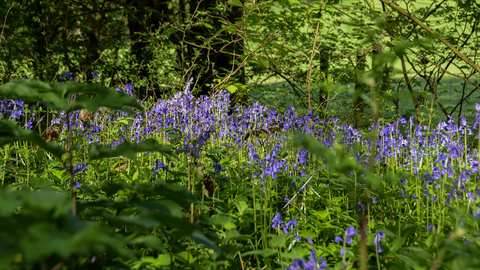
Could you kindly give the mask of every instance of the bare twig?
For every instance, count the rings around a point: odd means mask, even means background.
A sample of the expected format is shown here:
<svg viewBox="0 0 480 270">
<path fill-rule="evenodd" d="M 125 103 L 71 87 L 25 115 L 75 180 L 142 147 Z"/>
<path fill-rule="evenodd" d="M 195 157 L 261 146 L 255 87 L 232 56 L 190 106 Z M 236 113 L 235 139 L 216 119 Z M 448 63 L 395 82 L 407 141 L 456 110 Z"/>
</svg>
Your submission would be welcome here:
<svg viewBox="0 0 480 270">
<path fill-rule="evenodd" d="M 0 34 L 0 43 L 1 43 L 3 36 L 4 29 L 6 25 L 7 18 L 10 10 L 11 10 L 12 7 L 10 7 L 7 12 L 5 17 L 4 22 L 1 33 Z"/>
<path fill-rule="evenodd" d="M 419 20 L 415 17 L 408 13 L 400 7 L 392 3 L 387 0 L 379 0 L 397 11 L 401 14 L 407 17 L 421 27 L 433 35 L 443 43 L 452 51 L 459 57 L 478 72 L 480 73 L 480 66 L 479 66 L 469 59 L 469 58 L 459 51 L 443 37 L 437 33 L 432 29 Z"/>
<path fill-rule="evenodd" d="M 90 68 L 91 66 L 101 59 L 103 55 L 106 51 L 105 49 L 100 56 L 92 63 L 90 64 L 84 72 L 85 76 L 86 74 L 86 73 Z"/>
<path fill-rule="evenodd" d="M 313 61 L 313 58 L 315 54 L 316 41 L 317 41 L 319 29 L 320 27 L 320 19 L 317 23 L 317 26 L 315 34 L 314 41 L 312 48 L 311 56 L 309 62 L 309 69 L 307 81 L 308 100 L 308 108 L 310 111 L 311 107 L 311 87 L 310 89 L 311 81 L 311 77 Z"/>
<path fill-rule="evenodd" d="M 213 87 L 212 91 L 213 90 L 217 89 L 220 85 L 224 84 L 228 79 L 239 71 L 245 64 L 245 63 L 250 57 L 253 54 L 259 49 L 264 46 L 266 42 L 274 36 L 278 31 L 273 32 L 275 33 L 270 34 L 270 36 L 265 39 L 257 48 L 248 54 L 245 58 L 240 64 L 234 72 L 227 75 L 223 80 Z"/>
</svg>

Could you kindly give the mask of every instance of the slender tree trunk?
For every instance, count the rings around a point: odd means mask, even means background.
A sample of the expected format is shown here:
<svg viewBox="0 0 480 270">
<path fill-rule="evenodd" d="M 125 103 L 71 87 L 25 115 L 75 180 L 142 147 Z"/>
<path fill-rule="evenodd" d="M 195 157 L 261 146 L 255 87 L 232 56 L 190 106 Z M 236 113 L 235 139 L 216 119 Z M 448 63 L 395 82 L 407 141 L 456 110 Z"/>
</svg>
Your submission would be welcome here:
<svg viewBox="0 0 480 270">
<path fill-rule="evenodd" d="M 359 53 L 357 56 L 357 63 L 355 68 L 356 76 L 355 75 L 354 109 L 355 127 L 358 128 L 363 126 L 363 118 L 365 106 L 362 98 L 361 97 L 362 94 L 365 94 L 366 85 L 360 81 L 360 77 L 364 74 L 366 65 L 365 60 L 365 54 Z"/>
</svg>

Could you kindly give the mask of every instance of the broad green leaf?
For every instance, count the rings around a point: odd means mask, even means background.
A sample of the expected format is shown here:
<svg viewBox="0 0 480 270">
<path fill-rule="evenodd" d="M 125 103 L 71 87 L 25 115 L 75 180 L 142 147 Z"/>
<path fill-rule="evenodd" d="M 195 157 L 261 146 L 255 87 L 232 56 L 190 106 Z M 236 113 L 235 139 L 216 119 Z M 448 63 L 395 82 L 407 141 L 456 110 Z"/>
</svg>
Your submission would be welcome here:
<svg viewBox="0 0 480 270">
<path fill-rule="evenodd" d="M 66 152 L 60 145 L 54 142 L 45 142 L 39 135 L 32 131 L 16 127 L 16 124 L 11 121 L 7 120 L 0 120 L 0 147 L 6 144 L 22 141 L 26 141 L 30 142 L 51 153 L 58 158 L 62 158 L 60 157 Z"/>
<path fill-rule="evenodd" d="M 232 229 L 225 232 L 225 241 L 229 242 L 230 241 L 237 240 L 241 241 L 243 240 L 247 240 L 250 238 L 246 235 L 240 234 L 238 230 L 236 229 Z"/>
<path fill-rule="evenodd" d="M 127 125 L 134 121 L 134 119 L 132 118 L 120 118 L 116 120 L 115 119 L 114 123 Z"/>
<path fill-rule="evenodd" d="M 227 91 L 231 93 L 232 94 L 233 94 L 237 91 L 237 87 L 234 85 L 230 85 L 228 86 L 227 87 Z"/>
<path fill-rule="evenodd" d="M 218 253 L 220 252 L 219 248 L 208 238 L 201 232 L 199 230 L 195 230 L 190 236 L 195 242 L 205 245 L 205 247 L 209 248 L 213 250 Z"/>
<path fill-rule="evenodd" d="M 95 143 L 89 146 L 88 151 L 88 157 L 89 161 L 106 158 L 124 156 L 136 161 L 137 157 L 137 153 L 150 151 L 152 152 L 171 153 L 171 147 L 167 145 L 163 145 L 158 143 L 155 139 L 147 139 L 138 144 L 133 144 L 127 141 L 112 149 L 108 146 Z"/>
<path fill-rule="evenodd" d="M 74 82 L 67 82 L 64 84 L 25 80 L 22 81 L 8 83 L 0 86 L 0 97 L 15 99 L 20 99 L 26 102 L 30 102 L 34 101 L 42 103 L 46 105 L 51 109 L 56 110 L 62 110 L 68 113 L 78 110 L 85 109 L 92 111 L 97 111 L 101 106 L 124 111 L 130 113 L 134 113 L 130 106 L 141 110 L 144 108 L 137 103 L 135 99 L 122 92 L 95 84 L 82 84 Z M 76 95 L 76 98 L 71 98 L 71 95 Z"/>
<path fill-rule="evenodd" d="M 418 270 L 423 269 L 423 268 L 419 266 L 417 262 L 416 262 L 410 258 L 406 256 L 397 254 L 397 258 L 404 262 L 407 267 L 410 267 L 416 270 Z"/>
<path fill-rule="evenodd" d="M 406 238 L 405 237 L 401 237 L 396 239 L 391 243 L 391 252 L 395 252 L 401 247 L 405 244 L 406 240 Z"/>
<path fill-rule="evenodd" d="M 142 257 L 141 261 L 139 261 L 139 267 L 140 269 L 144 269 L 144 267 L 140 267 L 140 266 L 152 264 L 155 267 L 171 265 L 171 259 L 170 254 L 159 254 L 156 259 L 150 256 L 146 256 Z"/>
<path fill-rule="evenodd" d="M 284 247 L 285 245 L 286 239 L 286 235 L 282 233 L 280 235 L 276 235 L 271 238 L 269 242 L 270 247 L 273 248 L 277 248 Z"/>
<path fill-rule="evenodd" d="M 45 189 L 53 185 L 54 183 L 55 182 L 44 179 L 36 177 L 30 177 L 29 179 L 29 183 L 31 187 L 35 190 Z"/>
<path fill-rule="evenodd" d="M 320 211 L 318 211 L 312 210 L 312 214 L 319 217 L 319 218 L 323 220 L 328 219 L 326 218 L 330 215 L 329 214 L 328 210 Z"/>
<path fill-rule="evenodd" d="M 225 229 L 229 229 L 236 228 L 236 225 L 232 223 L 233 219 L 227 216 L 223 215 L 217 215 L 213 217 L 212 218 L 212 223 L 218 226 L 224 227 Z"/>
<path fill-rule="evenodd" d="M 243 7 L 243 4 L 238 0 L 229 0 L 227 3 L 232 6 Z"/>
<path fill-rule="evenodd" d="M 111 217 L 107 219 L 109 223 L 115 224 L 118 226 L 124 226 L 128 227 L 134 225 L 132 226 L 137 226 L 146 229 L 152 229 L 158 226 L 159 222 L 151 217 L 147 217 L 138 215 L 132 216 L 125 216 L 119 215 L 121 216 Z"/>
<path fill-rule="evenodd" d="M 261 68 L 265 70 L 269 68 L 270 66 L 270 64 L 268 58 L 267 58 L 263 56 L 258 56 L 257 59 L 258 64 L 260 67 Z"/>
<path fill-rule="evenodd" d="M 277 253 L 277 251 L 272 249 L 264 249 L 262 250 L 256 250 L 250 251 L 243 253 L 242 252 L 242 256 L 257 255 L 259 255 L 263 257 L 269 257 Z"/>
</svg>

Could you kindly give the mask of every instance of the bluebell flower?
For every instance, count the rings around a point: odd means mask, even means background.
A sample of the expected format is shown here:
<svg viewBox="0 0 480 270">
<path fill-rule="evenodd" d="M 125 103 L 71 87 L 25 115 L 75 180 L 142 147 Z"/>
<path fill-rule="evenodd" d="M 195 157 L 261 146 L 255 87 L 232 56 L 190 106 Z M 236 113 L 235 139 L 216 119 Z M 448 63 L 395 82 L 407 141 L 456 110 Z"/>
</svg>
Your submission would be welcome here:
<svg viewBox="0 0 480 270">
<path fill-rule="evenodd" d="M 88 168 L 87 164 L 86 163 L 82 163 L 82 164 L 75 165 L 73 169 L 74 176 L 75 175 L 77 175 L 79 171 L 80 172 L 85 172 Z M 70 170 L 70 168 L 66 168 L 66 171 L 69 172 Z"/>
<path fill-rule="evenodd" d="M 339 236 L 335 236 L 334 242 L 338 244 L 338 243 L 342 243 L 343 242 L 343 238 Z"/>
<path fill-rule="evenodd" d="M 309 238 L 311 237 L 307 235 L 307 242 L 311 245 L 313 246 L 313 242 L 311 238 Z"/>
<path fill-rule="evenodd" d="M 276 227 L 283 224 L 283 220 L 282 215 L 278 212 L 272 220 L 272 228 L 274 229 L 278 228 Z"/>
<path fill-rule="evenodd" d="M 377 247 L 377 249 L 378 253 L 382 253 L 383 251 L 383 250 L 380 245 L 381 240 L 386 236 L 383 232 L 379 230 L 374 238 L 374 243 Z"/>
<path fill-rule="evenodd" d="M 76 182 L 74 186 L 74 188 L 81 189 L 81 184 L 78 182 Z M 70 184 L 68 184 L 68 187 L 70 187 Z"/>
</svg>

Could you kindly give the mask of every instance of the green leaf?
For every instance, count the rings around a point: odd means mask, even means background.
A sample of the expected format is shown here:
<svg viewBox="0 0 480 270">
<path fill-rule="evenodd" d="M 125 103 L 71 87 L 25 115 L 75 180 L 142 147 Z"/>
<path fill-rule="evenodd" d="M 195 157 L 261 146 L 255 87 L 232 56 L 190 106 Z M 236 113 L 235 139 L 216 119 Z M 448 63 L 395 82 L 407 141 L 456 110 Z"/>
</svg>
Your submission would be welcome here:
<svg viewBox="0 0 480 270">
<path fill-rule="evenodd" d="M 297 0 L 288 0 L 290 4 L 296 4 L 301 5 L 301 3 Z"/>
<path fill-rule="evenodd" d="M 270 64 L 268 59 L 266 57 L 262 56 L 258 56 L 257 59 L 257 60 L 259 67 L 265 70 L 269 68 Z"/>
<path fill-rule="evenodd" d="M 31 187 L 35 190 L 45 189 L 53 185 L 53 181 L 51 181 L 44 179 L 36 177 L 30 177 L 29 179 L 29 183 Z"/>
<path fill-rule="evenodd" d="M 115 157 L 124 156 L 129 158 L 135 161 L 137 160 L 137 153 L 150 151 L 152 152 L 171 153 L 171 147 L 168 145 L 164 145 L 160 144 L 154 139 L 147 139 L 138 144 L 133 144 L 127 141 L 112 149 L 108 146 L 102 145 L 95 143 L 89 146 L 88 151 L 88 160 L 90 161 L 99 159 Z"/>
<path fill-rule="evenodd" d="M 237 87 L 234 85 L 230 85 L 228 86 L 227 87 L 227 91 L 231 93 L 232 94 L 233 94 L 237 91 Z"/>
<path fill-rule="evenodd" d="M 132 226 L 137 226 L 146 229 L 152 229 L 158 226 L 159 222 L 156 220 L 150 217 L 149 217 L 137 215 L 133 216 L 121 216 L 111 217 L 107 219 L 109 223 L 115 224 L 118 226 L 124 226 L 128 227 L 134 225 Z"/>
<path fill-rule="evenodd" d="M 137 103 L 135 99 L 122 92 L 95 84 L 82 84 L 74 82 L 66 82 L 65 84 L 55 83 L 50 83 L 32 80 L 24 80 L 22 81 L 8 83 L 0 86 L 0 97 L 15 99 L 20 99 L 29 102 L 35 101 L 47 105 L 50 109 L 57 110 L 62 110 L 68 113 L 78 110 L 85 109 L 92 111 L 97 111 L 101 106 L 124 111 L 128 113 L 134 113 L 130 106 L 141 110 L 144 108 Z M 69 100 L 72 95 L 76 95 L 76 98 Z"/>
<path fill-rule="evenodd" d="M 138 261 L 139 265 L 138 266 L 139 268 L 137 269 L 145 269 L 145 267 L 140 267 L 142 266 L 151 264 L 155 267 L 171 265 L 171 259 L 170 254 L 158 254 L 157 258 L 154 258 L 150 256 L 145 256 L 141 258 L 141 261 Z"/>
<path fill-rule="evenodd" d="M 270 247 L 273 248 L 277 248 L 284 247 L 285 245 L 286 239 L 286 235 L 282 233 L 283 234 L 273 236 L 270 240 L 269 243 Z"/>
<path fill-rule="evenodd" d="M 7 144 L 20 141 L 28 141 L 51 153 L 58 158 L 62 158 L 60 157 L 66 152 L 60 145 L 54 142 L 46 142 L 38 135 L 35 132 L 17 127 L 16 124 L 11 121 L 7 120 L 0 120 L 0 147 Z"/>
<path fill-rule="evenodd" d="M 240 1 L 236 0 L 229 0 L 227 3 L 232 6 L 243 7 L 243 5 Z"/>
<path fill-rule="evenodd" d="M 233 221 L 232 218 L 229 217 L 224 215 L 217 215 L 213 217 L 212 218 L 212 223 L 218 226 L 224 227 L 225 229 L 229 229 L 236 228 L 236 225 L 231 221 Z"/>
<path fill-rule="evenodd" d="M 127 125 L 135 120 L 132 118 L 120 118 L 114 121 L 113 122 L 117 124 L 122 124 Z"/>
<path fill-rule="evenodd" d="M 405 244 L 406 240 L 406 238 L 405 237 L 401 237 L 396 239 L 391 243 L 391 249 L 390 247 L 391 252 L 395 252 L 401 247 Z"/>
<path fill-rule="evenodd" d="M 320 211 L 318 211 L 312 210 L 312 214 L 319 217 L 320 219 L 325 220 L 326 220 L 329 214 L 328 210 Z"/>
<path fill-rule="evenodd" d="M 242 240 L 247 240 L 250 238 L 246 235 L 238 233 L 240 232 L 236 229 L 232 229 L 225 232 L 225 241 L 227 242 L 235 240 L 244 241 Z"/>
<path fill-rule="evenodd" d="M 190 236 L 194 241 L 200 244 L 202 244 L 218 253 L 220 252 L 219 248 L 208 238 L 201 232 L 199 230 L 195 230 Z"/>
<path fill-rule="evenodd" d="M 418 265 L 415 261 L 410 258 L 403 255 L 401 255 L 397 254 L 397 258 L 404 262 L 407 267 L 410 267 L 416 270 L 417 270 L 424 269 Z"/>
<path fill-rule="evenodd" d="M 277 251 L 272 249 L 264 249 L 262 250 L 256 250 L 250 251 L 243 253 L 242 252 L 242 256 L 257 255 L 259 255 L 263 257 L 269 257 L 277 253 Z"/>
</svg>

